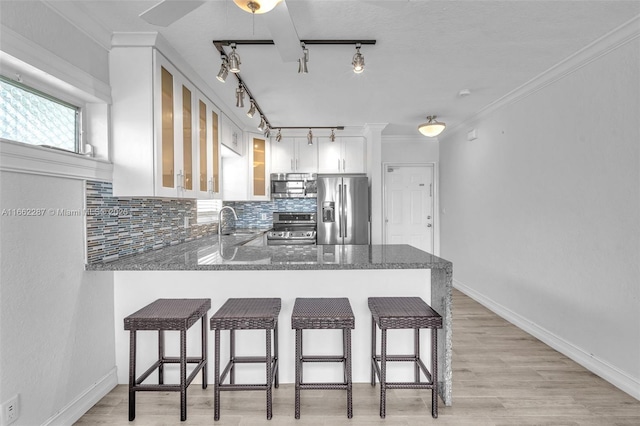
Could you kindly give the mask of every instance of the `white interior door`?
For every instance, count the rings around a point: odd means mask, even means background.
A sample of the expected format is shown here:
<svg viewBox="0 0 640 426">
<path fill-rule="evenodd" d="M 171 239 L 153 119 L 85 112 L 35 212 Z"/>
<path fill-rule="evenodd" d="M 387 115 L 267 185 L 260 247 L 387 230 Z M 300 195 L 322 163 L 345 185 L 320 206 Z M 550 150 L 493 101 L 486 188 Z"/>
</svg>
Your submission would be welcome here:
<svg viewBox="0 0 640 426">
<path fill-rule="evenodd" d="M 434 207 L 434 165 L 426 164 L 424 165 L 385 165 L 384 176 L 385 228 L 385 243 L 390 244 L 408 244 L 430 253 L 434 253 L 434 221 L 433 217 Z"/>
</svg>

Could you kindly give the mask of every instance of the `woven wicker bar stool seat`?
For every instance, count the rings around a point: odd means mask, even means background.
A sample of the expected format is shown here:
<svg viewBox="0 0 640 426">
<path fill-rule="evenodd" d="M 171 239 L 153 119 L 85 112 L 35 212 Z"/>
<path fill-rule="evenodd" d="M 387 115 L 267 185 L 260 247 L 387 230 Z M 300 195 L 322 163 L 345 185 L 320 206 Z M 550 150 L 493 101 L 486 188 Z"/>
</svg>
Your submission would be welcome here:
<svg viewBox="0 0 640 426">
<path fill-rule="evenodd" d="M 278 372 L 278 318 L 281 308 L 281 298 L 230 298 L 225 303 L 210 319 L 210 329 L 215 330 L 214 359 L 215 376 L 214 405 L 214 420 L 220 420 L 220 391 L 239 391 L 266 390 L 266 403 L 267 419 L 272 419 L 272 387 L 279 387 Z M 266 341 L 265 356 L 235 356 L 235 330 L 259 330 L 266 329 Z M 235 384 L 235 364 L 264 363 L 266 368 L 266 383 L 252 384 Z M 230 330 L 229 360 L 221 374 L 220 369 L 220 342 L 221 330 Z M 223 383 L 228 375 L 230 383 Z M 273 335 L 273 352 L 272 349 L 272 333 Z"/>
<path fill-rule="evenodd" d="M 300 391 L 304 389 L 335 390 L 347 390 L 347 417 L 351 419 L 353 414 L 352 405 L 352 376 L 351 353 L 351 331 L 355 326 L 355 319 L 348 298 L 296 298 L 291 318 L 292 329 L 295 329 L 296 360 L 295 365 L 295 418 L 300 419 Z M 341 329 L 343 340 L 343 355 L 303 355 L 303 329 Z M 344 381 L 337 383 L 303 383 L 303 366 L 304 362 L 341 362 L 344 366 Z"/>
<path fill-rule="evenodd" d="M 187 419 L 187 388 L 201 369 L 202 371 L 202 386 L 205 390 L 207 386 L 207 313 L 211 306 L 211 299 L 159 299 L 123 319 L 124 329 L 130 331 L 129 393 L 129 420 L 133 421 L 135 417 L 135 397 L 137 391 L 180 391 L 181 422 Z M 158 360 L 141 375 L 136 378 L 136 338 L 137 331 L 158 331 Z M 200 319 L 202 320 L 201 329 L 201 357 L 188 357 L 186 344 L 187 330 Z M 180 331 L 180 357 L 171 357 L 165 356 L 164 345 L 164 331 Z M 164 384 L 164 364 L 180 363 L 180 384 Z M 158 384 L 142 384 L 157 368 L 158 372 Z M 187 378 L 187 364 L 197 364 Z"/>
<path fill-rule="evenodd" d="M 437 329 L 442 328 L 442 317 L 419 297 L 370 297 L 368 303 L 372 316 L 371 355 L 371 385 L 375 386 L 377 376 L 380 382 L 380 417 L 385 418 L 386 414 L 386 389 L 432 389 L 432 417 L 437 418 L 437 411 L 438 407 L 437 394 L 438 383 L 437 378 Z M 387 355 L 387 329 L 414 329 L 414 353 L 410 355 Z M 414 363 L 414 382 L 387 382 L 387 361 L 408 361 Z M 420 329 L 431 329 L 431 371 L 427 369 L 420 357 Z M 381 355 L 376 355 L 376 325 L 381 329 Z M 425 375 L 426 381 L 421 381 L 421 373 Z"/>
</svg>

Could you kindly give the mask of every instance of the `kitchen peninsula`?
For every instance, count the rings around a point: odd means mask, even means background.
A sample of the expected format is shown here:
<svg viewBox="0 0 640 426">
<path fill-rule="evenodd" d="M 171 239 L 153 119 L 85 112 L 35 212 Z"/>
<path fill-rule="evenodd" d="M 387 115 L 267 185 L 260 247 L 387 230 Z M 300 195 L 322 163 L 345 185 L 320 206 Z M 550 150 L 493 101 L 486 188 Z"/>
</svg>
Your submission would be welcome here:
<svg viewBox="0 0 640 426">
<path fill-rule="evenodd" d="M 88 264 L 85 269 L 92 271 L 114 271 L 115 304 L 116 356 L 120 383 L 126 383 L 128 344 L 127 334 L 122 328 L 122 318 L 159 297 L 191 298 L 208 297 L 212 298 L 212 313 L 229 297 L 282 297 L 283 308 L 280 318 L 281 382 L 293 382 L 293 336 L 289 329 L 289 315 L 296 297 L 349 297 L 356 317 L 356 328 L 353 334 L 354 381 L 367 383 L 370 379 L 369 349 L 370 345 L 370 314 L 367 307 L 367 298 L 374 296 L 420 296 L 444 317 L 443 327 L 438 340 L 440 394 L 446 406 L 451 405 L 452 355 L 451 337 L 452 329 L 451 317 L 452 263 L 408 245 L 368 245 L 260 246 L 242 245 L 256 236 L 245 235 L 223 236 L 219 243 L 217 234 L 177 245 L 113 261 Z M 411 350 L 411 334 L 402 334 L 405 330 L 399 330 L 388 337 L 396 351 Z M 154 354 L 153 342 L 151 338 L 142 353 Z M 329 339 L 323 343 L 324 347 L 332 347 Z M 424 338 L 422 342 L 426 345 L 430 339 Z M 428 354 L 426 346 L 421 353 Z M 397 332 L 397 340 L 391 340 Z M 314 378 L 311 370 L 309 378 Z"/>
</svg>

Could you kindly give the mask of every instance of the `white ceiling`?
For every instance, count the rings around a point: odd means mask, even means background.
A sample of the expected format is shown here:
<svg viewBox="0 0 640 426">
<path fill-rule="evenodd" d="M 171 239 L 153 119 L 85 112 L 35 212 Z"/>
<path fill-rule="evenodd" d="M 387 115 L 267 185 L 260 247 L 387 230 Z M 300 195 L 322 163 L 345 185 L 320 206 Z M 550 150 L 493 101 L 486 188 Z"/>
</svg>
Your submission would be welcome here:
<svg viewBox="0 0 640 426">
<path fill-rule="evenodd" d="M 426 0 L 350 1 L 287 0 L 288 8 L 300 39 L 377 39 L 377 45 L 362 47 L 366 62 L 365 72 L 359 75 L 352 73 L 353 46 L 310 46 L 309 74 L 297 74 L 297 63 L 283 63 L 275 46 L 238 46 L 238 52 L 242 58 L 241 75 L 273 126 L 361 126 L 366 123 L 389 123 L 383 134 L 417 135 L 416 126 L 433 113 L 450 126 L 454 126 L 640 13 L 640 1 L 430 1 Z M 221 59 L 211 42 L 216 39 L 272 39 L 262 15 L 253 16 L 241 10 L 229 0 L 211 0 L 166 28 L 149 24 L 137 16 L 158 1 L 87 0 L 67 2 L 57 0 L 48 2 L 82 28 L 96 36 L 100 32 L 158 31 L 214 90 L 247 128 L 254 128 L 259 121 L 257 117 L 250 119 L 235 106 L 235 80 L 230 76 L 224 85 L 215 79 Z M 456 96 L 461 89 L 469 89 L 472 95 L 465 97 Z"/>
</svg>

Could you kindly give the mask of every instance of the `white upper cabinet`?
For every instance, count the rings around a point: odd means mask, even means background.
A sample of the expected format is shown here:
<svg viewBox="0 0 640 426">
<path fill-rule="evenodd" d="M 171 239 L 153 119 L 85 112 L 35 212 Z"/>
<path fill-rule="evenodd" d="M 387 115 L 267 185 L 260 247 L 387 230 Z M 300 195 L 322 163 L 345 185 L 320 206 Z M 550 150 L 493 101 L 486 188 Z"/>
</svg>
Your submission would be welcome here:
<svg viewBox="0 0 640 426">
<path fill-rule="evenodd" d="M 229 148 L 237 154 L 243 157 L 245 150 L 245 145 L 242 130 L 226 116 L 224 114 L 221 119 L 221 140 L 222 144 Z"/>
<path fill-rule="evenodd" d="M 113 103 L 112 108 L 114 176 L 113 190 L 115 196 L 140 196 L 210 198 L 219 194 L 220 183 L 215 181 L 216 169 L 220 164 L 220 151 L 213 146 L 220 139 L 214 134 L 220 131 L 216 121 L 220 113 L 211 102 L 158 51 L 150 47 L 114 47 L 110 53 L 110 71 Z"/>
<path fill-rule="evenodd" d="M 316 144 L 308 145 L 306 138 L 296 138 L 291 137 L 283 139 L 279 142 L 272 138 L 271 143 L 271 173 L 288 173 L 292 172 L 303 173 L 315 173 L 318 169 L 318 149 Z"/>
<path fill-rule="evenodd" d="M 328 137 L 318 137 L 318 173 L 366 173 L 366 142 L 364 137 L 355 136 L 353 137 L 337 137 L 333 143 Z"/>
</svg>

